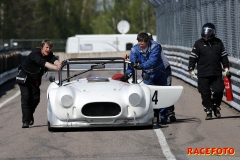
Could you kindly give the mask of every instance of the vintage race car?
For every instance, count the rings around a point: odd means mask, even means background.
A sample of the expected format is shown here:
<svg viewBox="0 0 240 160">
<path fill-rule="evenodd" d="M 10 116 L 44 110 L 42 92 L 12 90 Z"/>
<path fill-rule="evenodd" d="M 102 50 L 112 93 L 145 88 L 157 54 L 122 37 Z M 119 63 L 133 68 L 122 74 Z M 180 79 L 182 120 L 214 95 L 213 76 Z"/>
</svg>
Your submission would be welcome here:
<svg viewBox="0 0 240 160">
<path fill-rule="evenodd" d="M 49 80 L 52 81 L 47 90 L 47 98 L 48 102 L 47 107 L 48 129 L 50 132 L 56 128 L 62 128 L 75 127 L 79 128 L 94 127 L 105 127 L 128 126 L 152 126 L 154 116 L 153 109 L 167 107 L 173 105 L 180 97 L 183 87 L 181 86 L 154 86 L 146 85 L 140 82 L 130 83 L 129 84 L 118 80 L 126 71 L 126 64 L 124 59 L 119 57 L 112 57 L 108 58 L 79 58 L 69 59 L 63 62 L 61 69 L 58 73 L 59 80 L 55 80 L 55 77 L 50 76 Z M 116 74 L 111 77 L 97 77 L 75 78 L 81 76 L 85 73 L 93 71 L 99 72 L 106 69 L 105 66 L 108 64 L 117 64 L 121 66 L 122 72 L 123 74 Z M 76 74 L 70 75 L 71 70 L 73 65 L 89 65 L 90 68 L 82 71 Z M 137 71 L 133 79 L 137 80 Z M 65 79 L 63 79 L 63 74 L 67 75 Z"/>
</svg>

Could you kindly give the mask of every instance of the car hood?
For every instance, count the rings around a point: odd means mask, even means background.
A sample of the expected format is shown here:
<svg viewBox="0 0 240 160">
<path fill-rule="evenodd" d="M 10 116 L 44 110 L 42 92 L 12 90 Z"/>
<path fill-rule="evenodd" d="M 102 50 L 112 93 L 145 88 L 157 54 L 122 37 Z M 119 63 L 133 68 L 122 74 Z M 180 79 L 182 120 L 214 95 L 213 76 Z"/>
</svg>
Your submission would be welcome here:
<svg viewBox="0 0 240 160">
<path fill-rule="evenodd" d="M 83 78 L 85 79 L 80 79 L 73 83 L 66 85 L 73 88 L 81 92 L 99 91 L 116 91 L 121 90 L 122 87 L 130 84 L 119 81 L 106 78 L 105 79 L 101 78 L 90 79 L 88 78 Z"/>
</svg>

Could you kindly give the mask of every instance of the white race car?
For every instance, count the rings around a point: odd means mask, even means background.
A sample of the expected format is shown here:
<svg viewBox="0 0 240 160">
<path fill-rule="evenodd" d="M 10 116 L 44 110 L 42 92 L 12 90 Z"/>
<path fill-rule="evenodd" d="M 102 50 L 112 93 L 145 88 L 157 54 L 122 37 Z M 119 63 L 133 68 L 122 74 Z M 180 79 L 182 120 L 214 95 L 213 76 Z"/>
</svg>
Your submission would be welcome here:
<svg viewBox="0 0 240 160">
<path fill-rule="evenodd" d="M 153 109 L 156 109 L 171 106 L 179 99 L 183 88 L 182 86 L 154 86 L 146 85 L 140 82 L 130 83 L 119 81 L 119 77 L 125 73 L 126 69 L 126 64 L 124 59 L 119 57 L 111 57 L 109 58 L 81 58 L 69 59 L 63 62 L 61 69 L 58 73 L 59 75 L 59 80 L 55 81 L 55 77 L 50 76 L 49 80 L 52 82 L 49 86 L 47 92 L 48 105 L 47 106 L 48 130 L 52 131 L 56 128 L 65 128 L 74 127 L 78 128 L 95 127 L 105 127 L 128 126 L 152 126 L 154 116 Z M 122 67 L 123 74 L 115 74 L 112 78 L 104 77 L 89 77 L 76 79 L 76 77 L 90 71 L 97 70 L 104 70 L 106 64 L 120 64 Z M 90 68 L 70 76 L 71 66 L 75 65 L 87 65 L 91 66 Z M 63 74 L 68 74 L 64 80 L 63 78 Z M 133 79 L 137 79 L 134 76 Z M 137 71 L 135 75 L 137 76 Z"/>
</svg>

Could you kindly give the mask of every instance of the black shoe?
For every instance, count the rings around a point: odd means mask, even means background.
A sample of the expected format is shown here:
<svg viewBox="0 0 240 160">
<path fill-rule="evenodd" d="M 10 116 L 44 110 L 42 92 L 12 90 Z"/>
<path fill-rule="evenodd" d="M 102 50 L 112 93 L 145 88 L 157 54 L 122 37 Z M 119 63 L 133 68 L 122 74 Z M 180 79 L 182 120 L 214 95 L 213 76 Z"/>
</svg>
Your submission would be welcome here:
<svg viewBox="0 0 240 160">
<path fill-rule="evenodd" d="M 23 123 L 22 128 L 29 128 L 29 123 Z"/>
<path fill-rule="evenodd" d="M 167 116 L 166 115 L 162 115 L 160 116 L 161 122 L 161 124 L 167 124 Z"/>
<path fill-rule="evenodd" d="M 220 107 L 216 107 L 213 111 L 214 111 L 214 115 L 218 118 L 222 117 L 221 116 L 220 112 L 221 108 Z"/>
<path fill-rule="evenodd" d="M 172 115 L 169 115 L 170 122 L 176 122 L 176 118 L 174 114 L 170 114 Z"/>
<path fill-rule="evenodd" d="M 205 120 L 208 120 L 212 119 L 212 111 L 210 110 L 206 110 L 206 115 Z"/>
<path fill-rule="evenodd" d="M 33 125 L 34 123 L 34 119 L 33 117 L 31 121 L 30 119 L 29 125 Z"/>
</svg>

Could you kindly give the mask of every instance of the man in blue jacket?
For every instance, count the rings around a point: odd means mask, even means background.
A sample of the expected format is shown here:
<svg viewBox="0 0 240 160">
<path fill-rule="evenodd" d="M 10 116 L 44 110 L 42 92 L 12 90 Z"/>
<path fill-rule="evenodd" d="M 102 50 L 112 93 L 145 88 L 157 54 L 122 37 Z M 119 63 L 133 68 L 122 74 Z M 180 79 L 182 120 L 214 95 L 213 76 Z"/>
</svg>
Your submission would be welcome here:
<svg viewBox="0 0 240 160">
<path fill-rule="evenodd" d="M 134 72 L 134 68 L 137 69 L 141 69 L 142 71 L 142 77 L 144 77 L 148 74 L 149 75 L 149 79 L 144 79 L 143 82 L 148 85 L 153 85 L 166 86 L 167 84 L 167 77 L 166 72 L 161 55 L 162 50 L 161 45 L 160 45 L 155 41 L 150 38 L 147 32 L 143 31 L 141 31 L 137 36 L 137 38 L 138 44 L 133 47 L 130 52 L 130 59 L 131 65 L 128 65 L 128 67 L 126 71 L 126 74 L 120 80 L 126 82 L 131 76 Z M 155 110 L 155 115 L 157 114 L 158 115 L 159 110 Z"/>
<path fill-rule="evenodd" d="M 160 112 L 159 112 L 161 116 L 160 119 L 161 117 L 161 122 L 162 124 L 166 124 L 167 123 L 167 119 L 169 118 L 171 123 L 176 121 L 175 112 L 174 113 L 175 108 L 173 104 L 172 106 L 160 109 Z M 172 80 L 172 76 L 170 63 L 169 62 L 162 49 L 161 56 L 161 57 L 163 61 L 163 63 L 165 67 L 167 78 L 167 86 L 171 86 Z M 123 58 L 129 61 L 129 59 L 130 53 L 123 55 Z M 150 39 L 149 39 L 150 41 L 153 40 L 152 34 L 148 32 L 149 33 L 147 33 Z M 157 113 L 155 116 L 159 116 Z"/>
</svg>

